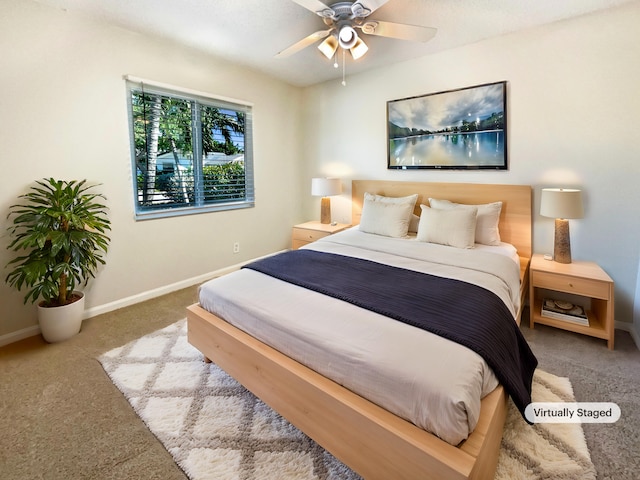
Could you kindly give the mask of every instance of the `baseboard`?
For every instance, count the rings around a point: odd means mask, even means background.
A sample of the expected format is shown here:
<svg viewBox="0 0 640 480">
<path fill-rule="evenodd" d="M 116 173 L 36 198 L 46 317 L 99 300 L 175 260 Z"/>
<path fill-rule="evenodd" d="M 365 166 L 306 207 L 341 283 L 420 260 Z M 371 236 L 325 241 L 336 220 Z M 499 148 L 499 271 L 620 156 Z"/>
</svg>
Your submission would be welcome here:
<svg viewBox="0 0 640 480">
<path fill-rule="evenodd" d="M 0 336 L 0 347 L 31 337 L 40 334 L 40 327 L 36 325 L 29 327 L 11 333 Z"/>
<path fill-rule="evenodd" d="M 83 319 L 89 318 L 123 308 L 186 288 L 196 285 L 239 269 L 250 262 L 282 252 L 282 251 L 249 260 L 214 271 L 154 289 L 150 290 L 105 304 L 86 309 L 83 314 Z M 40 334 L 40 329 L 38 325 L 0 336 L 0 347 Z"/>
<path fill-rule="evenodd" d="M 84 319 L 89 318 L 129 306 L 177 291 L 178 290 L 202 283 L 211 279 L 231 272 L 240 269 L 242 266 L 254 261 L 273 255 L 280 252 L 275 253 L 252 259 L 211 272 L 187 279 L 128 297 L 112 302 L 85 310 Z"/>
</svg>

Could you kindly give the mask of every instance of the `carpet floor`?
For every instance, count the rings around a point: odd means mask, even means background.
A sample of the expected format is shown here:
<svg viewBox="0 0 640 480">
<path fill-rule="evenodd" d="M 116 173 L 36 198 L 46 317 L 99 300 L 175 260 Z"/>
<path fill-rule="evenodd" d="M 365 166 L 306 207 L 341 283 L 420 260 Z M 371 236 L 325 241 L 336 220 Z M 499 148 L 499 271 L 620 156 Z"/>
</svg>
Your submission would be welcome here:
<svg viewBox="0 0 640 480">
<path fill-rule="evenodd" d="M 359 477 L 259 400 L 214 364 L 203 363 L 201 354 L 186 340 L 186 322 L 183 320 L 109 351 L 99 358 L 106 372 L 134 409 L 191 480 L 271 479 L 275 480 L 340 479 L 351 480 Z M 514 406 L 510 404 L 501 449 L 496 479 L 595 479 L 596 475 L 580 424 L 538 424 L 532 427 L 524 421 Z M 538 370 L 534 378 L 533 393 L 534 401 L 544 402 L 575 401 L 569 380 Z"/>
</svg>

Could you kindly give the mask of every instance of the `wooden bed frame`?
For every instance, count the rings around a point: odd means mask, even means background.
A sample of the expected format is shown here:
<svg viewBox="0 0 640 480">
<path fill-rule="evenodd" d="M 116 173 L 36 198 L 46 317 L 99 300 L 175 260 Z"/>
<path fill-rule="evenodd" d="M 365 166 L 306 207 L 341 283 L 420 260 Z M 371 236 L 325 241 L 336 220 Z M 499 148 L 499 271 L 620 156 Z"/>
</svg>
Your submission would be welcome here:
<svg viewBox="0 0 640 480">
<path fill-rule="evenodd" d="M 508 398 L 501 385 L 482 400 L 479 423 L 469 438 L 457 446 L 453 446 L 407 421 L 400 418 L 275 350 L 196 305 L 188 306 L 188 341 L 205 355 L 276 411 L 343 462 L 366 479 L 493 479 L 497 463 Z M 500 228 L 501 239 L 515 245 L 521 258 L 521 294 L 526 293 L 526 275 L 531 254 L 531 190 L 529 186 L 371 181 L 352 181 L 353 224 L 359 223 L 364 191 L 395 197 L 418 193 L 420 202 L 427 203 L 429 197 L 474 204 L 503 201 Z"/>
</svg>

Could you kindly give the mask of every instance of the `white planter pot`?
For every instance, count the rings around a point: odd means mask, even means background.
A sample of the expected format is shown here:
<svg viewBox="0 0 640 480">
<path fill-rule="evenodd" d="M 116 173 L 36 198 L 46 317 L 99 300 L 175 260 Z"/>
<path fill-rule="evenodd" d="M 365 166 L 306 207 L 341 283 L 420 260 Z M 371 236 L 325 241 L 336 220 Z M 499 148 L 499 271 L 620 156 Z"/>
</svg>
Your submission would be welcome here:
<svg viewBox="0 0 640 480">
<path fill-rule="evenodd" d="M 72 337 L 80 331 L 84 312 L 85 298 L 83 292 L 73 292 L 82 296 L 80 299 L 70 304 L 57 307 L 46 307 L 38 306 L 38 319 L 42 335 L 47 342 L 52 343 L 63 341 Z"/>
</svg>

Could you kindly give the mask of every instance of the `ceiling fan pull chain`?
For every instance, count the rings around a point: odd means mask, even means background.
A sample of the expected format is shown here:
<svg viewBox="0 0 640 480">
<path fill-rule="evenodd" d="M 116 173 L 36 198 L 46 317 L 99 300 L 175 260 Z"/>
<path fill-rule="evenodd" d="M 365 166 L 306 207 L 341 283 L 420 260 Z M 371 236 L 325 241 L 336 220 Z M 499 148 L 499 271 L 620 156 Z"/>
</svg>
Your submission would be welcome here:
<svg viewBox="0 0 640 480">
<path fill-rule="evenodd" d="M 346 50 L 342 49 L 343 59 L 343 69 L 342 82 L 342 86 L 346 86 Z"/>
</svg>

